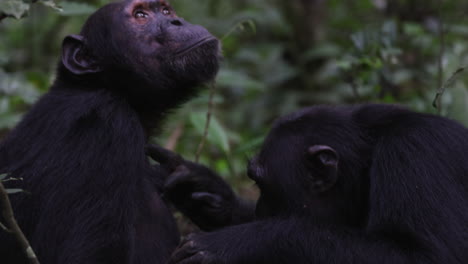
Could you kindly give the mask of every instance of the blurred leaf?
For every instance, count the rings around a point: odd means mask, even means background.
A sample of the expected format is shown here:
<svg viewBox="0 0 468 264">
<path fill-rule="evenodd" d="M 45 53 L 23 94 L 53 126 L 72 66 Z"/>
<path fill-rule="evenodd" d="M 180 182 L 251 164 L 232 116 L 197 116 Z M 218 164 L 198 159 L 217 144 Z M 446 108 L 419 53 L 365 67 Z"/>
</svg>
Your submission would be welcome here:
<svg viewBox="0 0 468 264">
<path fill-rule="evenodd" d="M 7 176 L 7 174 L 0 174 L 0 181 L 4 180 Z"/>
<path fill-rule="evenodd" d="M 221 39 L 223 40 L 227 38 L 232 34 L 238 30 L 241 31 L 241 32 L 246 31 L 247 27 L 249 29 L 254 33 L 256 33 L 256 27 L 255 22 L 250 19 L 246 19 L 248 20 L 241 21 L 239 22 L 230 29 Z"/>
<path fill-rule="evenodd" d="M 265 89 L 265 85 L 261 82 L 251 79 L 247 74 L 243 72 L 226 69 L 222 69 L 219 73 L 217 77 L 217 84 L 222 86 L 222 85 L 226 86 L 241 87 L 244 89 L 262 91 Z"/>
<path fill-rule="evenodd" d="M 360 51 L 364 51 L 365 49 L 365 37 L 363 32 L 358 32 L 352 35 L 351 34 L 351 39 L 354 45 L 354 47 Z"/>
<path fill-rule="evenodd" d="M 10 102 L 18 98 L 19 98 L 21 102 L 25 102 L 31 104 L 35 102 L 39 98 L 39 93 L 36 88 L 27 81 L 22 73 L 18 73 L 14 74 L 5 73 L 1 68 L 0 70 L 0 95 L 4 94 L 10 96 Z"/>
<path fill-rule="evenodd" d="M 61 5 L 63 10 L 60 15 L 67 16 L 84 15 L 88 15 L 96 11 L 96 7 L 93 6 L 86 3 L 73 2 L 71 1 L 65 1 L 67 2 L 62 2 Z"/>
<path fill-rule="evenodd" d="M 265 136 L 261 136 L 250 140 L 248 138 L 247 141 L 239 146 L 234 152 L 240 154 L 248 152 L 246 153 L 248 153 L 254 150 L 257 150 L 262 144 L 264 142 Z"/>
<path fill-rule="evenodd" d="M 419 36 L 424 34 L 424 30 L 422 26 L 420 24 L 412 23 L 405 23 L 403 26 L 403 30 L 406 34 L 414 36 Z"/>
<path fill-rule="evenodd" d="M 218 121 L 216 117 L 212 116 L 211 119 L 210 126 L 208 130 L 208 134 L 207 141 L 208 142 L 213 144 L 222 150 L 226 153 L 230 151 L 229 141 L 225 130 Z M 191 122 L 194 127 L 199 135 L 203 135 L 205 129 L 206 119 L 206 113 L 191 113 L 190 118 Z"/>
<path fill-rule="evenodd" d="M 38 2 L 57 11 L 61 12 L 62 10 L 62 8 L 56 4 L 54 0 L 41 0 Z"/>
<path fill-rule="evenodd" d="M 21 18 L 29 11 L 30 5 L 25 3 L 21 0 L 2 0 L 0 3 L 0 13 L 2 13 L 8 16 L 11 16 L 17 19 Z"/>
<path fill-rule="evenodd" d="M 327 43 L 326 45 L 322 45 L 315 47 L 312 49 L 310 49 L 304 53 L 303 58 L 305 62 L 313 60 L 319 58 L 332 58 L 338 56 L 340 53 L 341 49 L 339 46 L 335 45 L 331 45 Z"/>
<path fill-rule="evenodd" d="M 10 129 L 14 127 L 20 120 L 22 116 L 22 114 L 16 113 L 18 114 L 13 114 L 9 113 L 11 114 L 0 114 L 0 129 L 8 128 Z"/>
<path fill-rule="evenodd" d="M 468 91 L 465 85 L 461 84 L 462 85 L 457 85 L 451 89 L 451 92 L 453 96 L 454 100 L 448 107 L 448 116 L 459 121 L 466 125 L 468 125 Z"/>
<path fill-rule="evenodd" d="M 348 70 L 352 69 L 353 65 L 353 62 L 349 60 L 343 59 L 344 60 L 340 60 L 336 61 L 336 63 L 337 67 L 338 67 L 343 70 Z"/>
<path fill-rule="evenodd" d="M 215 162 L 215 168 L 216 172 L 222 175 L 224 174 L 225 175 L 229 173 L 229 165 L 228 161 L 224 159 L 220 159 Z"/>
<path fill-rule="evenodd" d="M 7 194 L 13 194 L 23 192 L 23 190 L 21 189 L 6 189 Z"/>
</svg>

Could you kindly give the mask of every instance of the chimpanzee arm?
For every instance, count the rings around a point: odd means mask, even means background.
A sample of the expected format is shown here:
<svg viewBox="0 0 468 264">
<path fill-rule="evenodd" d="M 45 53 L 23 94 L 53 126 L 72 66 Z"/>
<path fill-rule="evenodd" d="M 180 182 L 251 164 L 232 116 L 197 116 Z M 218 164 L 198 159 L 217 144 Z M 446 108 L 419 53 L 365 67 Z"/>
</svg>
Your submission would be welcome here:
<svg viewBox="0 0 468 264">
<path fill-rule="evenodd" d="M 186 239 L 173 254 L 169 264 L 251 264 L 270 264 L 279 263 L 286 264 L 317 263 L 322 264 L 337 263 L 386 264 L 423 263 L 423 259 L 413 257 L 410 250 L 405 250 L 376 236 L 368 235 L 361 231 L 313 226 L 304 219 L 291 218 L 282 220 L 264 220 L 226 228 L 216 232 L 193 234 Z"/>
<path fill-rule="evenodd" d="M 174 204 L 178 209 L 192 220 L 197 225 L 202 229 L 208 231 L 218 229 L 222 227 L 238 224 L 245 223 L 253 220 L 254 216 L 255 206 L 253 202 L 245 201 L 236 196 L 232 189 L 223 179 L 210 169 L 202 165 L 187 161 L 180 156 L 159 146 L 152 145 L 147 147 L 147 153 L 150 157 L 159 162 L 161 167 L 170 173 L 164 185 L 164 197 Z"/>
</svg>

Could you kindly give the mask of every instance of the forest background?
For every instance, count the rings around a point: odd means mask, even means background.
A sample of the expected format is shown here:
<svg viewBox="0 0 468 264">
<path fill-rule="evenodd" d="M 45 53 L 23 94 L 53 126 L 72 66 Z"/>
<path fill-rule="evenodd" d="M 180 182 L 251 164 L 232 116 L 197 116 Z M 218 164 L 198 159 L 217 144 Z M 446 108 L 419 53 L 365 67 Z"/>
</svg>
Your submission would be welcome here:
<svg viewBox="0 0 468 264">
<path fill-rule="evenodd" d="M 464 71 L 468 63 L 468 1 L 462 0 L 263 0 L 171 0 L 177 14 L 192 23 L 203 25 L 222 40 L 224 58 L 221 70 L 217 78 L 210 127 L 200 161 L 218 172 L 244 196 L 254 199 L 257 190 L 245 175 L 246 163 L 258 150 L 274 119 L 303 107 L 319 104 L 344 104 L 369 102 L 398 103 L 418 111 L 438 114 L 452 118 L 468 125 L 468 74 Z M 78 33 L 87 16 L 109 0 L 68 1 L 35 0 L 0 0 L 0 139 L 8 133 L 37 99 L 47 91 L 54 78 L 62 40 L 67 34 Z M 163 133 L 155 141 L 180 153 L 192 161 L 203 138 L 211 90 L 207 88 L 200 96 L 173 113 L 165 123 Z"/>
</svg>

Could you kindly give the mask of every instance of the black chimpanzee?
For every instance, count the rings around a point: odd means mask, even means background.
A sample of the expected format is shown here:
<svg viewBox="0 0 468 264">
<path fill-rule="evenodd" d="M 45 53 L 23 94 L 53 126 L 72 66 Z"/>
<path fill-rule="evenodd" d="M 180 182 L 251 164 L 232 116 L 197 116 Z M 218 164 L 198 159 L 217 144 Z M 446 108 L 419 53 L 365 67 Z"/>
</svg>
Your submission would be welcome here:
<svg viewBox="0 0 468 264">
<path fill-rule="evenodd" d="M 145 151 L 145 146 L 150 133 L 156 129 L 167 112 L 196 94 L 199 85 L 213 79 L 217 72 L 220 53 L 218 40 L 202 27 L 190 24 L 177 16 L 166 0 L 131 0 L 106 5 L 89 18 L 79 35 L 65 37 L 57 78 L 51 89 L 29 112 L 0 145 L 0 173 L 9 173 L 10 177 L 24 179 L 17 184 L 28 192 L 12 196 L 12 202 L 18 221 L 42 263 L 48 264 L 137 263 L 165 263 L 179 241 L 179 235 L 171 213 L 158 195 L 167 174 L 150 166 Z M 24 255 L 10 235 L 0 230 L 0 263 L 25 263 Z"/>
<path fill-rule="evenodd" d="M 395 106 L 383 105 L 365 105 L 350 107 L 312 107 L 285 117 L 277 121 L 259 153 L 248 165 L 248 174 L 259 186 L 261 194 L 256 206 L 255 219 L 223 218 L 215 217 L 216 223 L 207 229 L 247 222 L 211 232 L 191 235 L 176 249 L 169 264 L 226 264 L 275 263 L 290 264 L 313 263 L 390 263 L 433 263 L 456 264 L 468 263 L 468 130 L 455 122 L 440 117 L 412 112 Z M 202 212 L 196 220 L 207 224 L 214 210 L 228 216 L 231 209 L 236 214 L 242 211 L 249 216 L 250 208 L 238 203 L 232 192 L 216 175 L 199 165 L 180 160 L 174 178 L 168 179 L 166 193 L 186 213 Z M 171 157 L 153 148 L 151 155 L 166 165 Z M 189 193 L 184 196 L 174 196 L 182 191 Z M 221 204 L 228 205 L 225 210 Z"/>
</svg>

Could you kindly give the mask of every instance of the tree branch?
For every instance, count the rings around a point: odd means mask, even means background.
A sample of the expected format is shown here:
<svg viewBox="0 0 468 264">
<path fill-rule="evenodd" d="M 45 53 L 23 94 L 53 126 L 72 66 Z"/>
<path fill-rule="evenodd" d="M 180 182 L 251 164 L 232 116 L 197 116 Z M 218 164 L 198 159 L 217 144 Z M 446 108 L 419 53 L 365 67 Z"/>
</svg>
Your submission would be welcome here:
<svg viewBox="0 0 468 264">
<path fill-rule="evenodd" d="M 444 23 L 441 12 L 442 3 L 440 3 L 438 11 L 439 28 L 438 35 L 440 42 L 439 52 L 438 59 L 438 66 L 437 83 L 438 95 L 434 101 L 433 106 L 437 109 L 439 114 L 441 114 L 442 110 L 442 97 L 441 97 L 444 91 L 443 90 L 440 94 L 440 89 L 446 90 L 443 87 L 444 74 L 443 71 L 443 59 L 445 54 L 446 44 L 444 27 Z"/>
<path fill-rule="evenodd" d="M 12 233 L 17 241 L 20 245 L 26 255 L 28 259 L 30 264 L 38 264 L 40 263 L 37 258 L 33 250 L 24 234 L 18 225 L 14 215 L 8 195 L 7 191 L 0 180 L 0 203 L 2 211 L 2 215 L 6 225 L 8 228 L 8 232 Z"/>
<path fill-rule="evenodd" d="M 216 85 L 213 80 L 213 83 L 211 84 L 210 95 L 209 99 L 207 117 L 205 127 L 204 134 L 196 152 L 195 162 L 198 162 L 200 157 L 201 153 L 203 150 L 206 140 L 208 136 L 209 128 L 211 120 L 213 109 L 214 101 L 214 97 L 216 93 Z"/>
<path fill-rule="evenodd" d="M 170 136 L 166 143 L 165 148 L 172 151 L 176 148 L 178 142 L 184 131 L 184 123 L 182 122 L 178 124 L 176 128 Z"/>
</svg>

